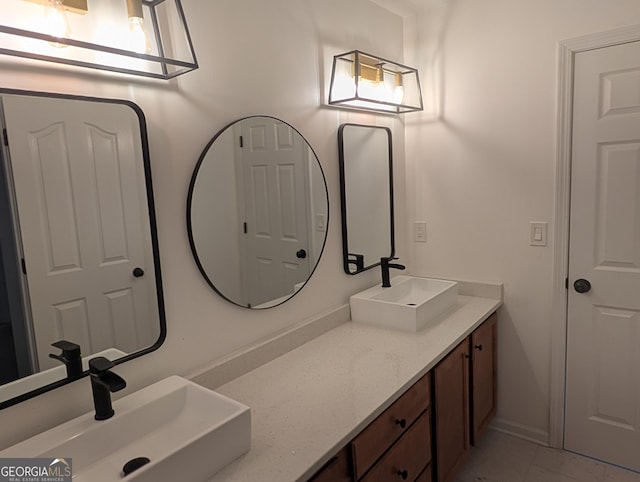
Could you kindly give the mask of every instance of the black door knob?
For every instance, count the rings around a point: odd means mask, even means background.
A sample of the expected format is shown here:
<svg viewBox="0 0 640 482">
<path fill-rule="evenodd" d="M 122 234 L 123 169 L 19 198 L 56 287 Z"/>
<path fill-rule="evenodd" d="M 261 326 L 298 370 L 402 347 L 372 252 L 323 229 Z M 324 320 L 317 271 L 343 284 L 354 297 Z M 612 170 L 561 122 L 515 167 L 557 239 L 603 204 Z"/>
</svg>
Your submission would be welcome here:
<svg viewBox="0 0 640 482">
<path fill-rule="evenodd" d="M 591 285 L 589 281 L 585 279 L 579 279 L 574 282 L 574 288 L 576 292 L 581 293 L 586 293 L 591 290 Z"/>
<path fill-rule="evenodd" d="M 133 271 L 133 273 L 132 273 L 134 277 L 139 278 L 143 276 L 144 276 L 144 270 L 139 267 L 136 267 Z"/>
<path fill-rule="evenodd" d="M 303 249 L 301 249 L 296 252 L 296 257 L 300 259 L 302 259 L 306 258 L 307 254 L 305 250 Z"/>
</svg>

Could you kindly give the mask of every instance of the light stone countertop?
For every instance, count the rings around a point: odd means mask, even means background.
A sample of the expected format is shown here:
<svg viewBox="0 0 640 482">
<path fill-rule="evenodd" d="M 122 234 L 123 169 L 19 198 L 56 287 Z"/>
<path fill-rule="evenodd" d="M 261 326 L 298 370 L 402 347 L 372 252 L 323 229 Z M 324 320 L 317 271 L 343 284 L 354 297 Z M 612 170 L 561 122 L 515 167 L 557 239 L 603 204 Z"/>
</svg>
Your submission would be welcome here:
<svg viewBox="0 0 640 482">
<path fill-rule="evenodd" d="M 214 390 L 249 406 L 252 413 L 252 440 L 251 450 L 216 474 L 209 482 L 284 482 L 308 479 L 334 455 L 480 324 L 502 304 L 501 300 L 468 296 L 458 296 L 456 308 L 439 323 L 415 334 L 372 327 L 352 322 L 347 322 Z"/>
</svg>

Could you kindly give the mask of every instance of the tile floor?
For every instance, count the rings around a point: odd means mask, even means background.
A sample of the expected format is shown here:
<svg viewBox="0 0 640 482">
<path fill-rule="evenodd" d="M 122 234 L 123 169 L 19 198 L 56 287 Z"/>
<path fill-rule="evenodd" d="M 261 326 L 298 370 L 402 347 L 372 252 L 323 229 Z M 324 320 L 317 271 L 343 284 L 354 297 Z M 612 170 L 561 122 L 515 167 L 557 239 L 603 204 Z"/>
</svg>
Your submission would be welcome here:
<svg viewBox="0 0 640 482">
<path fill-rule="evenodd" d="M 567 452 L 542 446 L 489 429 L 480 441 L 479 446 L 473 449 L 466 463 L 461 469 L 455 482 L 640 482 L 640 474 L 628 471 Z"/>
</svg>

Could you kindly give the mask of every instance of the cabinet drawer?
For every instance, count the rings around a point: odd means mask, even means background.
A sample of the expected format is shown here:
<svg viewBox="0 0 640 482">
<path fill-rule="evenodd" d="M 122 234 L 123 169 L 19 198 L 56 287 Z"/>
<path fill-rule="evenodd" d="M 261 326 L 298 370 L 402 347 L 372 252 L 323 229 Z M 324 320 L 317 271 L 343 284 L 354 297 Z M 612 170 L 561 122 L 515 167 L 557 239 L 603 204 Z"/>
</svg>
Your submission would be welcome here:
<svg viewBox="0 0 640 482">
<path fill-rule="evenodd" d="M 431 458 L 431 447 L 430 412 L 428 411 L 421 416 L 378 462 L 361 481 L 366 482 L 415 481 L 418 476 L 429 463 Z"/>
<path fill-rule="evenodd" d="M 350 473 L 350 469 L 348 459 L 348 451 L 346 446 L 335 456 L 310 479 L 310 482 L 350 482 L 352 481 Z"/>
<path fill-rule="evenodd" d="M 356 437 L 351 443 L 352 457 L 356 479 L 360 479 L 382 454 L 388 449 L 390 445 L 402 435 L 429 405 L 430 397 L 430 373 L 427 373 Z"/>
<path fill-rule="evenodd" d="M 432 467 L 433 466 L 429 465 L 416 480 L 415 482 L 432 482 Z"/>
</svg>

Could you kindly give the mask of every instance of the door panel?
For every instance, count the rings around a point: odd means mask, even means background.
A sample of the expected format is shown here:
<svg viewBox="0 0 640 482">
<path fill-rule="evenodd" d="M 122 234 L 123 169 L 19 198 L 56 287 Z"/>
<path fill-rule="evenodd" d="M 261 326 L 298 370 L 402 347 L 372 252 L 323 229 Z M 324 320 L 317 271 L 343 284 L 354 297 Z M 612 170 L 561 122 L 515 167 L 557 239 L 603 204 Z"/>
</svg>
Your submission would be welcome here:
<svg viewBox="0 0 640 482">
<path fill-rule="evenodd" d="M 640 246 L 637 242 L 640 223 L 640 206 L 637 201 L 640 169 L 640 143 L 606 143 L 599 146 L 596 177 L 596 220 L 595 229 L 596 269 L 612 270 L 629 269 L 636 271 L 640 268 Z"/>
<path fill-rule="evenodd" d="M 44 250 L 48 275 L 52 275 L 57 272 L 81 269 L 80 256 L 78 245 L 78 234 L 75 222 L 76 216 L 71 183 L 71 176 L 64 124 L 60 122 L 55 122 L 43 128 L 27 133 L 27 142 L 32 172 L 34 176 L 33 182 L 42 186 L 42 190 L 34 190 L 31 194 L 40 191 L 41 196 L 28 205 L 29 212 L 22 215 L 40 224 L 39 228 L 44 235 L 41 246 Z M 14 166 L 13 171 L 17 183 L 22 181 L 22 171 Z"/>
<path fill-rule="evenodd" d="M 88 310 L 85 299 L 75 300 L 53 304 L 52 307 L 54 311 L 55 324 L 52 328 L 53 335 L 59 337 L 56 339 L 63 339 L 67 335 L 71 335 L 72 339 L 82 347 L 86 346 L 90 346 Z M 43 330 L 39 330 L 36 334 L 42 336 Z"/>
<path fill-rule="evenodd" d="M 633 67 L 619 71 L 610 71 L 603 74 L 600 86 L 601 110 L 601 117 L 636 113 L 640 113 L 640 94 L 636 88 L 640 82 L 640 69 Z"/>
<path fill-rule="evenodd" d="M 627 381 L 634 377 L 631 368 L 638 362 L 633 345 L 638 342 L 638 335 L 635 331 L 639 321 L 637 312 L 599 306 L 595 306 L 593 316 L 593 337 L 603 343 L 594 343 L 593 354 L 591 358 L 593 378 L 589 388 L 591 393 L 588 398 L 592 404 L 590 408 L 591 414 L 591 420 L 616 427 L 633 430 L 637 429 L 637 391 Z M 611 352 L 606 347 L 617 346 L 618 350 Z"/>
<path fill-rule="evenodd" d="M 93 163 L 97 191 L 98 237 L 102 255 L 102 264 L 129 260 L 125 222 L 125 209 L 123 195 L 123 184 L 119 174 L 119 164 L 117 143 L 118 139 L 114 133 L 106 131 L 95 126 L 86 126 L 91 155 L 90 159 Z"/>
<path fill-rule="evenodd" d="M 640 42 L 578 53 L 575 58 L 569 272 L 565 448 L 593 457 L 634 469 L 640 470 L 640 386 L 636 375 L 640 370 L 640 159 Z M 592 290 L 579 294 L 572 285 L 579 278 L 590 280 Z"/>
</svg>

